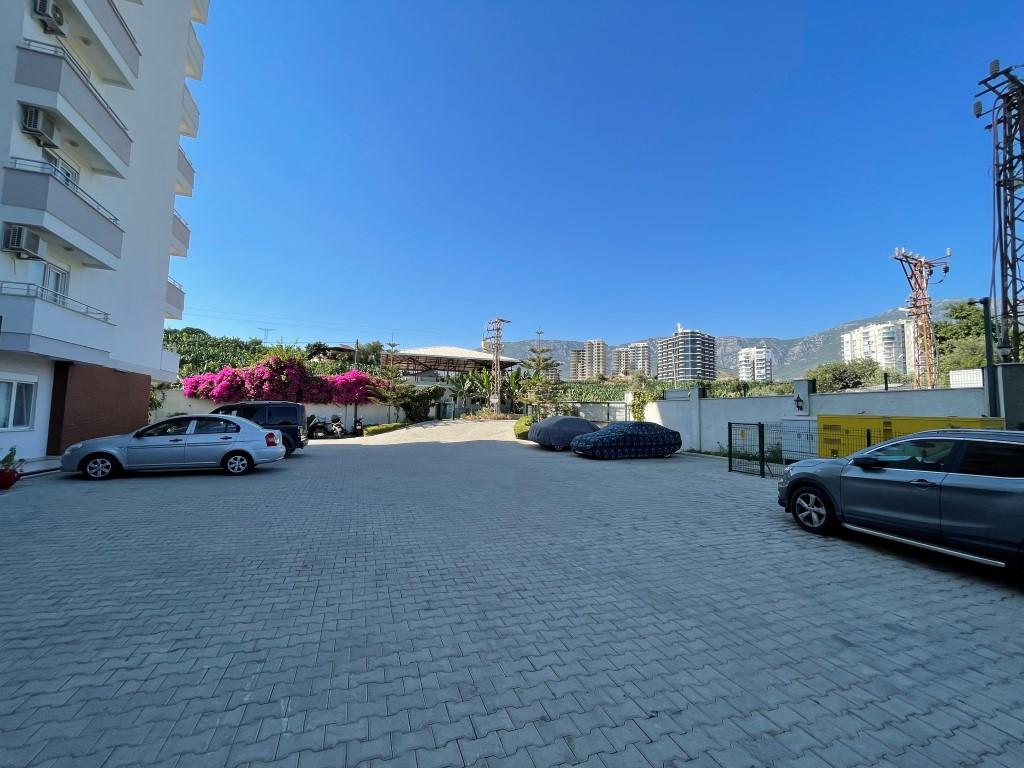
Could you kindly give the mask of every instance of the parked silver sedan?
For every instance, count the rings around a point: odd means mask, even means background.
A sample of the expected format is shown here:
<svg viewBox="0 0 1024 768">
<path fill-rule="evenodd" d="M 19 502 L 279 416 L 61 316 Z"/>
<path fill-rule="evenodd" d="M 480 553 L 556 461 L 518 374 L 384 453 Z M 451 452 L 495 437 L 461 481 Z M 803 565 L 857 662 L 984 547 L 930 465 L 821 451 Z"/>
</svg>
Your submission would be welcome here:
<svg viewBox="0 0 1024 768">
<path fill-rule="evenodd" d="M 225 415 L 176 416 L 127 434 L 91 439 L 70 445 L 62 455 L 61 468 L 63 472 L 81 472 L 87 479 L 100 480 L 110 478 L 119 470 L 158 470 L 192 468 L 221 468 L 230 475 L 243 475 L 250 471 L 254 466 L 283 459 L 286 452 L 281 433 L 277 430 L 266 429 L 244 418 Z"/>
<path fill-rule="evenodd" d="M 779 485 L 779 504 L 785 507 L 803 529 L 824 534 L 840 527 L 999 567 L 1021 566 L 1024 549 L 1024 431 L 953 429 L 922 432 L 888 441 L 839 459 L 815 459 L 800 461 L 786 467 Z"/>
</svg>

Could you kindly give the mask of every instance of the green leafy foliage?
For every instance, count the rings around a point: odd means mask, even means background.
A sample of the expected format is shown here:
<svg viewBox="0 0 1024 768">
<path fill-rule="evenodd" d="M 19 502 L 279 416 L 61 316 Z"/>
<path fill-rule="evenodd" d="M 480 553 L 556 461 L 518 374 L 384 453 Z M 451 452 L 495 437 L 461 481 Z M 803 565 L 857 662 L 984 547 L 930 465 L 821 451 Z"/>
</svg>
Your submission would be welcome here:
<svg viewBox="0 0 1024 768">
<path fill-rule="evenodd" d="M 430 419 L 430 408 L 444 397 L 446 391 L 445 387 L 438 385 L 423 387 L 399 380 L 395 378 L 391 378 L 378 388 L 375 400 L 392 407 L 402 409 L 410 422 L 421 422 Z"/>
<path fill-rule="evenodd" d="M 16 471 L 20 469 L 22 463 L 16 459 L 16 448 L 12 446 L 1 458 L 0 456 L 0 471 L 14 470 Z"/>
<path fill-rule="evenodd" d="M 946 319 L 935 323 L 934 328 L 939 372 L 943 383 L 948 384 L 949 372 L 953 370 L 984 367 L 986 363 L 985 350 L 985 329 L 983 308 L 971 302 L 964 301 L 950 304 L 946 309 Z"/>
<path fill-rule="evenodd" d="M 371 436 L 389 432 L 409 426 L 408 423 L 403 422 L 401 423 L 390 423 L 375 425 L 371 425 L 364 428 L 364 435 Z"/>
<path fill-rule="evenodd" d="M 532 418 L 529 416 L 523 416 L 517 420 L 513 426 L 514 435 L 516 439 L 527 439 L 529 430 L 533 422 Z"/>
<path fill-rule="evenodd" d="M 807 371 L 805 377 L 816 380 L 817 392 L 833 392 L 881 384 L 883 380 L 883 371 L 877 362 L 871 359 L 861 359 L 848 362 L 840 361 L 825 363 Z"/>
</svg>

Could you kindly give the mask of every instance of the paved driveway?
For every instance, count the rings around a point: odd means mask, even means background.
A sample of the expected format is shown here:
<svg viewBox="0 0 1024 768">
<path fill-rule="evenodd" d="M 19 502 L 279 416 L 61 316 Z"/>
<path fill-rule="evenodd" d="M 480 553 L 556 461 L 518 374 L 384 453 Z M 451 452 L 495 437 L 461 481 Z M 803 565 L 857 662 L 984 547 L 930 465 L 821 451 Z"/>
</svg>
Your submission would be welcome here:
<svg viewBox="0 0 1024 768">
<path fill-rule="evenodd" d="M 509 424 L 420 429 L 415 443 L 402 444 L 400 435 L 321 445 L 243 479 L 214 474 L 134 477 L 96 484 L 65 477 L 32 478 L 0 499 L 0 765 L 7 766 L 446 766 L 832 766 L 1024 766 L 1024 592 L 985 570 L 858 539 L 824 539 L 800 532 L 775 504 L 771 482 L 727 473 L 720 462 L 696 457 L 597 463 L 507 440 Z"/>
</svg>

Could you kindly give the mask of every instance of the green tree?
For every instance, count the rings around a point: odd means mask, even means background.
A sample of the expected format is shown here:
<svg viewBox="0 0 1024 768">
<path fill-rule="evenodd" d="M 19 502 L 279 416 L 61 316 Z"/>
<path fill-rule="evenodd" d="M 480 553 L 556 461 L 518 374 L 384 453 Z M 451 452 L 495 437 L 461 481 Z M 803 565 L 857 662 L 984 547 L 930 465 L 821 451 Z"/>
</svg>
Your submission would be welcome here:
<svg viewBox="0 0 1024 768">
<path fill-rule="evenodd" d="M 880 384 L 883 380 L 883 371 L 876 361 L 869 359 L 860 359 L 847 362 L 829 362 L 808 370 L 805 374 L 806 378 L 815 379 L 818 392 L 832 392 Z"/>
<path fill-rule="evenodd" d="M 559 367 L 558 363 L 549 353 L 553 350 L 542 346 L 538 342 L 529 348 L 530 355 L 522 364 L 522 366 L 531 378 L 542 378 L 548 372 Z"/>
<path fill-rule="evenodd" d="M 953 303 L 947 306 L 945 319 L 934 324 L 939 373 L 944 383 L 948 383 L 949 371 L 959 369 L 984 367 L 986 363 L 985 350 L 985 326 L 983 309 L 975 303 L 965 301 Z"/>
</svg>

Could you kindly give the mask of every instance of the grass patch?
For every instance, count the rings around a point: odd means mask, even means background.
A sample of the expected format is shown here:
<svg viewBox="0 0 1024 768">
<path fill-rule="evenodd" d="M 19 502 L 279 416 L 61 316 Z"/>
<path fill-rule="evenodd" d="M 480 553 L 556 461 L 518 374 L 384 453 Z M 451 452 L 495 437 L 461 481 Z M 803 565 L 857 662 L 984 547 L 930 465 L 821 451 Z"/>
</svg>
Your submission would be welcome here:
<svg viewBox="0 0 1024 768">
<path fill-rule="evenodd" d="M 407 423 L 387 423 L 385 424 L 372 425 L 364 428 L 364 436 L 372 436 L 389 432 L 409 426 Z"/>
</svg>

